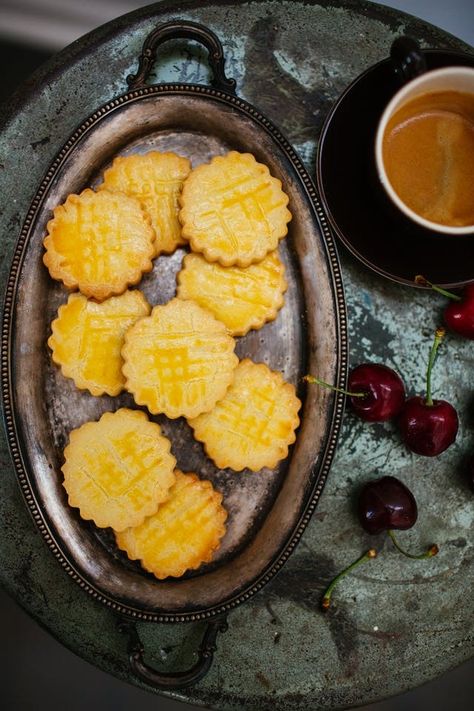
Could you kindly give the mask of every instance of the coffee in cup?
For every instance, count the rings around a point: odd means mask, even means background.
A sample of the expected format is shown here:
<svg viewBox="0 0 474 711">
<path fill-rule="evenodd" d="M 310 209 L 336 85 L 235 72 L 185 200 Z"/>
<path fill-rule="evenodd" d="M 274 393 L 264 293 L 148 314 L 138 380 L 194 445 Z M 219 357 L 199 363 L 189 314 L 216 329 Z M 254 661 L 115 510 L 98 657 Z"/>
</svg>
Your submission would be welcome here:
<svg viewBox="0 0 474 711">
<path fill-rule="evenodd" d="M 393 203 L 409 218 L 429 229 L 447 234 L 468 234 L 474 231 L 474 69 L 466 67 L 448 67 L 421 74 L 400 89 L 387 106 L 379 123 L 376 138 L 376 162 L 379 179 Z"/>
</svg>

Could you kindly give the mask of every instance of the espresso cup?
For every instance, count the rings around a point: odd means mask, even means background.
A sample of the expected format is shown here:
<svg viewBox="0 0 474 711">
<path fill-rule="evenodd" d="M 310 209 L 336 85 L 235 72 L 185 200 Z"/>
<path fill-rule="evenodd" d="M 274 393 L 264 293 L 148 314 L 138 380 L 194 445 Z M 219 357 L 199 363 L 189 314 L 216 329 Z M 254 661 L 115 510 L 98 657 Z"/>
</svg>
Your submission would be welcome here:
<svg viewBox="0 0 474 711">
<path fill-rule="evenodd" d="M 453 66 L 427 71 L 421 51 L 415 42 L 405 37 L 395 41 L 391 53 L 394 70 L 405 83 L 387 105 L 378 124 L 375 143 L 375 159 L 378 178 L 390 200 L 405 216 L 428 230 L 447 235 L 459 235 L 474 234 L 474 67 Z"/>
</svg>

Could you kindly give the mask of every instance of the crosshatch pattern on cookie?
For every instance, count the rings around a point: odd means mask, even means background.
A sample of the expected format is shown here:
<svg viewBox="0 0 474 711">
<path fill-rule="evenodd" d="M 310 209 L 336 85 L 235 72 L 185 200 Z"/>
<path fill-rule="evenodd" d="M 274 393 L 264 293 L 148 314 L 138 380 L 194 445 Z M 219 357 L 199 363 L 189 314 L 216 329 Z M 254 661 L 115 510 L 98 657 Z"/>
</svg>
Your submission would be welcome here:
<svg viewBox="0 0 474 711">
<path fill-rule="evenodd" d="M 80 290 L 84 295 L 101 300 L 113 295 L 122 293 L 129 285 L 138 283 L 143 273 L 151 270 L 155 236 L 148 217 L 137 199 L 121 194 L 115 194 L 105 190 L 98 193 L 86 188 L 80 195 L 69 195 L 64 204 L 55 208 L 53 219 L 47 223 L 48 234 L 44 241 L 46 252 L 43 258 L 52 278 L 62 281 L 66 287 Z"/>
<path fill-rule="evenodd" d="M 71 378 L 79 389 L 88 389 L 95 397 L 105 393 L 112 396 L 118 395 L 124 387 L 125 380 L 121 370 L 123 361 L 121 355 L 125 331 L 140 318 L 149 315 L 150 307 L 142 293 L 137 290 L 127 290 L 122 295 L 110 298 L 100 303 L 86 299 L 83 295 L 76 293 L 70 295 L 67 302 L 59 308 L 57 318 L 51 323 L 52 334 L 47 342 L 52 351 L 52 359 L 60 367 L 64 376 Z"/>
<path fill-rule="evenodd" d="M 178 218 L 179 208 L 178 200 L 184 182 L 191 170 L 191 164 L 188 159 L 171 152 L 161 153 L 154 150 L 142 155 L 138 154 L 117 157 L 110 168 L 105 171 L 103 183 L 99 186 L 99 190 L 104 189 L 123 192 L 138 199 L 151 218 L 151 223 L 156 235 L 155 244 L 155 257 L 162 253 L 171 253 L 180 245 L 186 243 L 181 234 L 181 226 Z"/>
<path fill-rule="evenodd" d="M 69 443 L 64 452 L 65 462 L 62 468 L 64 476 L 64 486 L 69 496 L 69 504 L 80 509 L 81 517 L 87 520 L 91 519 L 100 527 L 111 527 L 118 531 L 141 524 L 145 517 L 155 513 L 159 504 L 168 498 L 170 488 L 175 481 L 174 468 L 177 462 L 170 452 L 170 441 L 161 434 L 160 425 L 150 422 L 143 412 L 123 408 L 113 413 L 105 413 L 98 422 L 89 422 L 71 432 Z"/>
<path fill-rule="evenodd" d="M 245 358 L 235 370 L 234 379 L 224 398 L 218 402 L 212 411 L 188 420 L 196 439 L 204 444 L 206 452 L 219 468 L 229 467 L 237 471 L 248 468 L 256 472 L 264 467 L 272 468 L 288 455 L 288 448 L 296 439 L 295 431 L 299 424 L 298 412 L 302 404 L 296 396 L 294 386 L 285 382 L 280 373 L 272 371 L 264 364 L 256 364 Z"/>
<path fill-rule="evenodd" d="M 169 499 L 162 504 L 154 515 L 147 518 L 140 526 L 131 528 L 116 534 L 117 545 L 126 552 L 131 560 L 140 560 L 143 567 L 160 579 L 170 576 L 177 577 L 183 575 L 186 570 L 198 568 L 203 562 L 210 562 L 225 532 L 226 511 L 222 505 L 222 494 L 214 490 L 211 482 L 199 479 L 195 473 L 185 473 L 175 470 L 176 481 L 171 489 Z"/>
<path fill-rule="evenodd" d="M 217 156 L 209 163 L 196 168 L 185 182 L 180 199 L 181 209 L 179 217 L 183 227 L 182 234 L 190 243 L 193 251 L 202 252 L 208 261 L 218 261 L 224 266 L 236 265 L 243 267 L 262 260 L 267 253 L 276 249 L 279 240 L 287 234 L 287 224 L 292 216 L 287 208 L 288 196 L 283 192 L 281 182 L 270 175 L 268 167 L 257 162 L 252 155 L 232 151 L 225 156 Z"/>
<path fill-rule="evenodd" d="M 144 405 L 154 414 L 163 413 L 172 418 L 196 415 L 210 410 L 225 393 L 232 380 L 234 370 L 238 363 L 238 358 L 234 353 L 235 341 L 227 332 L 225 325 L 216 319 L 211 313 L 192 301 L 185 301 L 175 298 L 164 306 L 156 306 L 149 317 L 142 319 L 128 330 L 122 352 L 124 360 L 123 372 L 126 378 L 126 387 L 133 395 L 137 404 Z"/>
<path fill-rule="evenodd" d="M 243 336 L 251 329 L 259 329 L 266 322 L 275 319 L 284 302 L 284 293 L 287 287 L 284 266 L 276 251 L 269 254 L 259 263 L 246 268 L 232 267 L 223 267 L 217 263 L 209 263 L 199 254 L 189 254 L 184 258 L 182 270 L 177 274 L 178 286 L 177 293 L 180 298 L 194 300 L 202 306 L 209 309 L 215 316 L 225 324 L 233 336 Z"/>
</svg>

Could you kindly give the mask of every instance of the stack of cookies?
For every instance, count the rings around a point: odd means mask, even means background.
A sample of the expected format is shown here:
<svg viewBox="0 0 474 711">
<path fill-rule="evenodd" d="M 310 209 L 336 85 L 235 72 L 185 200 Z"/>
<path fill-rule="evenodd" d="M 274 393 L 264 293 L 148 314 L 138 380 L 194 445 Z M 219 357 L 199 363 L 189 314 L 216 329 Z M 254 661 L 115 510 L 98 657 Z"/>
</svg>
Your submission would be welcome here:
<svg viewBox="0 0 474 711">
<path fill-rule="evenodd" d="M 288 446 L 294 442 L 300 404 L 292 385 L 264 364 L 236 358 L 235 338 L 276 318 L 287 286 L 277 247 L 291 217 L 280 181 L 251 155 L 232 151 L 192 170 L 188 159 L 175 154 L 154 152 L 115 158 L 97 191 L 87 189 L 56 207 L 46 235 L 44 261 L 52 277 L 75 291 L 60 308 L 48 342 L 54 361 L 79 389 L 87 389 L 93 395 L 117 395 L 125 388 L 139 405 L 170 418 L 185 417 L 216 467 L 256 471 L 273 467 L 288 455 Z M 176 466 L 169 441 L 143 411 L 121 408 L 73 431 L 64 453 L 64 482 L 70 505 L 78 508 L 82 517 L 115 531 L 117 545 L 158 578 L 178 576 L 211 560 L 225 533 L 226 514 L 221 494 L 194 472 L 183 474 Z M 153 267 L 152 260 L 160 254 L 168 254 L 184 243 L 190 247 L 177 278 L 177 295 L 169 303 L 152 307 L 138 289 L 128 289 Z"/>
</svg>

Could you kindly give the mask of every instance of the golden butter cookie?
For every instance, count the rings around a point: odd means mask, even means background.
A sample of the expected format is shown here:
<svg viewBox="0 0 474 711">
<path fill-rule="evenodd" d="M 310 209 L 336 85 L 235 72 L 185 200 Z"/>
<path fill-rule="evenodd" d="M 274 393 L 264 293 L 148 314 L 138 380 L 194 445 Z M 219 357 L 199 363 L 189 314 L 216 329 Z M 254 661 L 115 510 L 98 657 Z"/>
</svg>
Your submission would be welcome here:
<svg viewBox="0 0 474 711">
<path fill-rule="evenodd" d="M 143 412 L 123 408 L 113 413 L 107 412 L 96 422 L 88 422 L 70 433 L 69 443 L 64 452 L 65 462 L 62 468 L 64 476 L 64 486 L 69 496 L 69 504 L 80 509 L 82 519 L 93 520 L 99 528 L 111 527 L 116 531 L 121 531 L 131 526 L 139 526 L 146 517 L 155 513 L 159 505 L 168 498 L 170 489 L 176 478 L 174 472 L 176 461 L 170 452 L 170 441 L 161 434 L 160 425 L 150 422 Z"/>
<path fill-rule="evenodd" d="M 183 299 L 192 299 L 202 306 L 209 309 L 215 316 L 225 324 L 233 336 L 243 336 L 251 329 L 259 329 L 267 322 L 275 319 L 278 311 L 283 305 L 287 285 L 284 275 L 284 266 L 275 250 L 266 256 L 262 261 L 245 268 L 235 267 L 223 267 L 217 263 L 209 263 L 199 254 L 189 254 L 184 258 L 183 267 L 177 276 L 178 284 L 177 295 Z"/>
<path fill-rule="evenodd" d="M 163 252 L 170 253 L 186 241 L 181 237 L 181 226 L 178 218 L 179 208 L 178 197 L 181 192 L 183 183 L 191 171 L 191 164 L 189 160 L 172 152 L 160 153 L 155 150 L 142 155 L 138 154 L 115 158 L 111 167 L 105 171 L 103 184 L 99 186 L 99 190 L 104 189 L 123 192 L 138 199 L 151 218 L 151 222 L 156 234 L 154 257 Z"/>
<path fill-rule="evenodd" d="M 281 181 L 271 176 L 267 166 L 257 162 L 252 154 L 232 151 L 226 155 L 214 157 L 210 163 L 199 166 L 193 170 L 185 182 L 180 198 L 181 209 L 179 217 L 183 227 L 182 236 L 189 240 L 193 252 L 202 252 L 209 262 L 217 261 L 224 266 L 246 267 L 251 264 L 262 260 L 267 253 L 276 249 L 279 240 L 287 234 L 287 224 L 292 216 L 287 208 L 288 196 L 283 192 Z"/>
<path fill-rule="evenodd" d="M 143 273 L 151 270 L 155 236 L 148 217 L 136 198 L 104 190 L 97 193 L 87 188 L 79 195 L 70 194 L 62 205 L 55 208 L 53 219 L 47 223 L 48 234 L 44 240 L 46 251 L 43 258 L 52 278 L 63 282 L 67 288 L 80 290 L 84 295 L 101 300 L 113 295 L 122 293 L 128 286 L 139 282 Z"/>
<path fill-rule="evenodd" d="M 126 387 L 133 395 L 137 404 L 144 405 L 154 414 L 163 413 L 172 418 L 183 416 L 194 417 L 213 408 L 216 401 L 223 397 L 233 378 L 233 372 L 239 361 L 234 353 L 235 341 L 227 332 L 226 327 L 209 312 L 193 302 L 175 298 L 163 306 L 156 306 L 149 317 L 143 318 L 127 331 L 122 352 L 124 360 L 123 370 L 126 380 Z"/>
<path fill-rule="evenodd" d="M 219 468 L 229 467 L 237 471 L 248 468 L 256 472 L 264 467 L 272 468 L 288 455 L 288 446 L 295 441 L 295 431 L 299 424 L 298 412 L 302 404 L 296 396 L 294 386 L 284 381 L 281 374 L 273 371 L 263 364 L 256 364 L 248 359 L 243 359 L 235 370 L 233 382 L 223 399 L 218 402 L 213 410 L 188 421 L 194 432 L 195 439 L 204 443 L 206 452 Z"/>
<path fill-rule="evenodd" d="M 222 495 L 213 489 L 211 482 L 199 479 L 194 473 L 184 474 L 176 469 L 176 482 L 171 489 L 169 499 L 159 507 L 156 513 L 148 518 L 140 525 L 116 534 L 116 541 L 119 548 L 125 551 L 130 559 L 139 560 L 144 568 L 160 579 L 170 576 L 179 577 L 187 570 L 198 568 L 203 563 L 210 562 L 225 532 L 226 511 L 222 505 Z"/>
<path fill-rule="evenodd" d="M 118 395 L 124 387 L 125 380 L 121 370 L 122 364 L 121 350 L 126 330 L 140 318 L 149 315 L 151 308 L 142 293 L 137 290 L 127 290 L 121 295 L 107 299 L 100 303 L 90 300 L 78 293 L 70 294 L 67 303 L 59 308 L 57 317 L 51 324 L 52 334 L 47 342 L 52 351 L 52 359 L 60 367 L 64 376 L 71 378 L 79 389 L 88 389 L 92 395 L 99 396 L 105 393 L 112 396 Z"/>
</svg>

